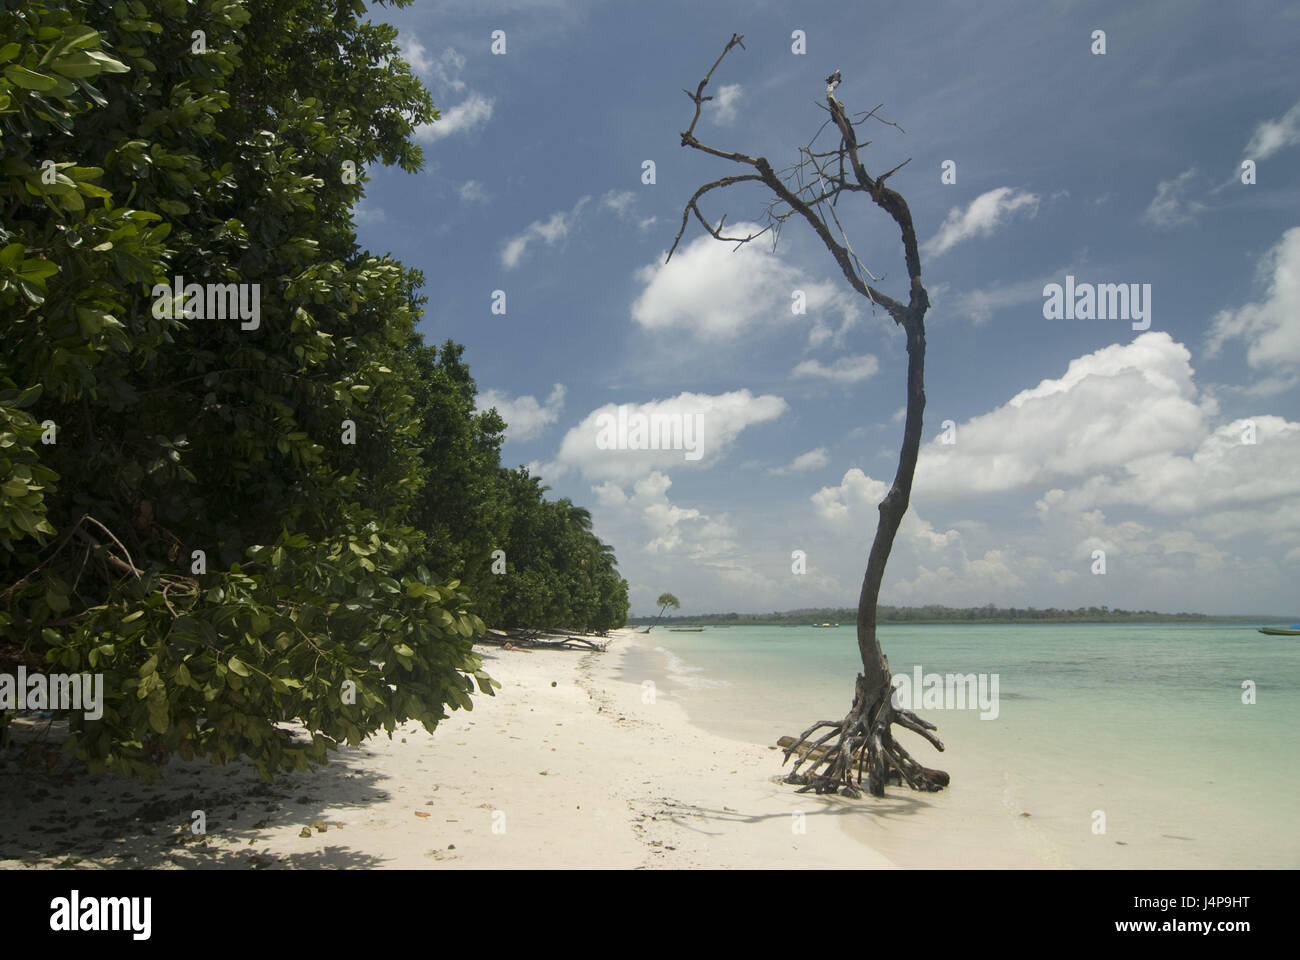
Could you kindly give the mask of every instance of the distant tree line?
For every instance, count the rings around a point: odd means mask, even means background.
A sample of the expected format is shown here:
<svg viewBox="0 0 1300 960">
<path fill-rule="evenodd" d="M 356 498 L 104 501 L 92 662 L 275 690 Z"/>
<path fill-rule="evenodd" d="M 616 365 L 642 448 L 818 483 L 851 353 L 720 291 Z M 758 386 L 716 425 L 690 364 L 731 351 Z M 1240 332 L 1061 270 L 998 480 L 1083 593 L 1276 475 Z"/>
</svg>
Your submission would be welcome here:
<svg viewBox="0 0 1300 960">
<path fill-rule="evenodd" d="M 1136 611 L 1093 606 L 1072 609 L 999 607 L 990 604 L 980 607 L 957 608 L 934 604 L 915 607 L 878 606 L 878 623 L 1022 622 L 1135 622 L 1186 621 L 1234 619 L 1193 613 L 1162 613 L 1148 610 Z M 830 608 L 807 608 L 767 614 L 742 614 L 734 613 L 663 617 L 662 622 L 707 625 L 778 625 L 794 626 L 828 623 L 854 624 L 857 610 L 849 607 Z M 629 624 L 649 624 L 655 617 L 629 617 Z"/>
<path fill-rule="evenodd" d="M 502 469 L 499 454 L 506 424 L 495 410 L 475 412 L 476 387 L 459 345 L 449 340 L 439 349 L 413 342 L 410 354 L 418 370 L 417 401 L 421 409 L 422 462 L 428 476 L 411 518 L 414 526 L 426 535 L 429 564 L 440 576 L 458 580 L 474 602 L 475 612 L 489 624 L 503 627 L 549 627 L 602 632 L 624 625 L 628 608 L 627 583 L 618 573 L 613 549 L 594 535 L 590 512 L 566 499 L 546 500 L 547 488 L 524 467 Z"/>
</svg>

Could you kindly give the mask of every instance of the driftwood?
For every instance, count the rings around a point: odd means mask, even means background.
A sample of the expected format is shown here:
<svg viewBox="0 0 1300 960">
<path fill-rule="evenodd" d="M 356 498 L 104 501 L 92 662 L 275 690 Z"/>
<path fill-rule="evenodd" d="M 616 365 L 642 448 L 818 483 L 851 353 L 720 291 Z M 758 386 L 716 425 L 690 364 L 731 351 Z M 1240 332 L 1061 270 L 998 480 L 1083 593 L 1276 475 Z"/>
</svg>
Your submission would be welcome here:
<svg viewBox="0 0 1300 960">
<path fill-rule="evenodd" d="M 573 636 L 563 632 L 540 630 L 488 629 L 485 635 L 474 642 L 518 649 L 534 648 L 547 649 L 583 649 L 604 652 L 607 646 L 607 642 L 584 637 Z"/>
<path fill-rule="evenodd" d="M 830 752 L 827 747 L 823 746 L 813 748 L 805 743 L 792 751 L 798 760 L 815 760 L 820 761 L 826 759 L 826 754 Z M 797 738 L 790 736 L 781 736 L 777 742 L 777 746 L 783 748 L 794 748 L 798 742 Z"/>
</svg>

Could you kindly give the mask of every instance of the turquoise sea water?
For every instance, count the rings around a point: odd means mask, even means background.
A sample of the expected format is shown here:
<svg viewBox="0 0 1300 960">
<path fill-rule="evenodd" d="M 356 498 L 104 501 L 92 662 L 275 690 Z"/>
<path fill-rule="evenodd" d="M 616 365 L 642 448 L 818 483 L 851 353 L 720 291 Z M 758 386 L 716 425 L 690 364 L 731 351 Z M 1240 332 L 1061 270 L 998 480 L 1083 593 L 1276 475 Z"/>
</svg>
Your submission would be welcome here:
<svg viewBox="0 0 1300 960">
<path fill-rule="evenodd" d="M 922 667 L 924 673 L 998 675 L 998 717 L 981 721 L 977 710 L 918 710 L 938 727 L 948 749 L 943 755 L 916 739 L 906 741 L 917 760 L 954 772 L 954 789 L 1010 818 L 1032 809 L 1035 848 L 1045 861 L 1070 866 L 1300 867 L 1300 844 L 1295 827 L 1300 799 L 1300 638 L 1262 636 L 1251 626 L 1193 623 L 1142 625 L 911 625 L 881 627 L 880 640 L 895 675 Z M 839 719 L 847 710 L 858 665 L 854 627 L 837 628 L 729 627 L 682 634 L 659 628 L 638 640 L 624 664 L 624 680 L 652 679 L 702 727 L 729 737 L 768 745 L 821 719 Z M 1244 681 L 1254 684 L 1255 704 L 1243 704 Z M 1097 810 L 1106 817 L 1104 836 L 1096 833 Z"/>
</svg>

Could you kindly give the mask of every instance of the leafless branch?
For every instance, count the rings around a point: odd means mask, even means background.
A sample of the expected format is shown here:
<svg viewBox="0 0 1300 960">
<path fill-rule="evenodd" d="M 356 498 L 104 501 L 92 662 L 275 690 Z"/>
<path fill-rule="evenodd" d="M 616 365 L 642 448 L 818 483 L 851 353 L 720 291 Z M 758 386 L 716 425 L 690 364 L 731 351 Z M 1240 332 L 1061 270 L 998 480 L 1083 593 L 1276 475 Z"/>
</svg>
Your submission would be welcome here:
<svg viewBox="0 0 1300 960">
<path fill-rule="evenodd" d="M 692 214 L 712 237 L 742 245 L 771 232 L 774 238 L 783 224 L 793 215 L 805 219 L 831 253 L 849 284 L 874 305 L 882 306 L 900 325 L 914 306 L 914 292 L 907 305 L 874 287 L 879 280 L 857 255 L 835 210 L 842 193 L 867 193 L 875 203 L 895 215 L 894 193 L 883 186 L 885 180 L 908 161 L 878 179 L 871 179 L 862 163 L 855 128 L 871 118 L 895 127 L 899 126 L 876 115 L 880 105 L 850 120 L 842 104 L 829 94 L 824 107 L 830 115 L 800 152 L 798 161 L 778 174 L 767 159 L 720 148 L 701 142 L 695 132 L 705 102 L 712 98 L 704 92 L 716 71 L 733 47 L 743 47 L 742 35 L 734 34 L 693 93 L 683 90 L 696 106 L 690 124 L 681 135 L 681 145 L 752 168 L 753 173 L 721 178 L 699 188 L 685 204 L 680 227 L 665 262 L 670 261 L 681 241 Z M 713 190 L 752 180 L 763 183 L 775 195 L 766 207 L 766 227 L 740 235 L 723 233 L 724 217 L 714 223 L 700 210 L 699 199 Z M 833 149 L 817 149 L 817 140 L 833 124 L 839 135 L 839 144 Z M 915 273 L 909 256 L 909 276 L 919 285 L 919 256 Z"/>
<path fill-rule="evenodd" d="M 705 229 L 717 239 L 744 243 L 756 238 L 762 234 L 752 234 L 743 238 L 722 236 L 721 231 L 725 216 L 719 221 L 716 227 L 712 226 L 700 211 L 697 203 L 700 197 L 711 190 L 744 181 L 761 181 L 758 175 L 742 175 L 723 178 L 700 187 L 688 201 L 683 212 L 681 225 L 665 262 L 671 259 L 685 231 L 689 218 L 692 211 Z"/>
</svg>

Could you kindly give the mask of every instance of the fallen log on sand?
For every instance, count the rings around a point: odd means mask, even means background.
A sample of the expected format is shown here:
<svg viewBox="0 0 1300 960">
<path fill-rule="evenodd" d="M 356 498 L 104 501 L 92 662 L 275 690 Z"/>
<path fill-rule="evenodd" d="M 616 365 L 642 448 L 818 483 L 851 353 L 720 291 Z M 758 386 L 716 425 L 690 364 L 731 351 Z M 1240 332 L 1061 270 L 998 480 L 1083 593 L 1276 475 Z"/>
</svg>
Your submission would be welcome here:
<svg viewBox="0 0 1300 960">
<path fill-rule="evenodd" d="M 832 749 L 824 745 L 808 750 L 809 745 L 805 744 L 803 748 L 795 754 L 796 758 L 801 760 L 805 758 L 820 760 Z M 788 749 L 796 743 L 796 738 L 791 736 L 781 736 L 777 742 L 777 746 Z"/>
<path fill-rule="evenodd" d="M 594 640 L 587 637 L 572 636 L 562 632 L 539 630 L 512 630 L 488 629 L 483 637 L 479 638 L 475 642 L 523 650 L 527 648 L 554 649 L 583 649 L 604 652 L 607 646 L 607 641 Z"/>
</svg>

